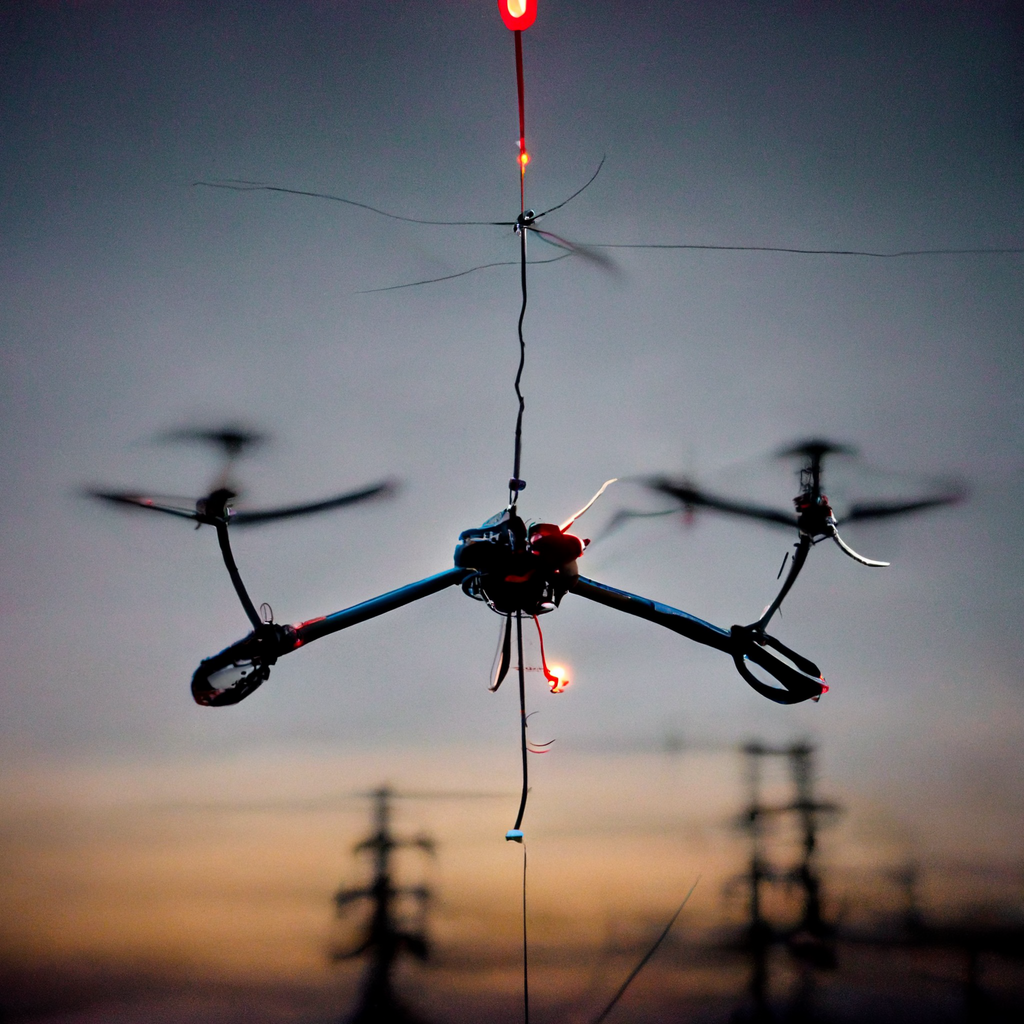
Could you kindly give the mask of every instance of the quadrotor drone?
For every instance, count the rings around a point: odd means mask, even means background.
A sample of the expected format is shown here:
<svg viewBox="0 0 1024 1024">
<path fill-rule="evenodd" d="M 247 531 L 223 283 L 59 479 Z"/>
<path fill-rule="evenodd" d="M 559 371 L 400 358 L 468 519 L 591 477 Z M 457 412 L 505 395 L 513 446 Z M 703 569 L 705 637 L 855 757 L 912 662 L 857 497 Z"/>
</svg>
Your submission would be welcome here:
<svg viewBox="0 0 1024 1024">
<path fill-rule="evenodd" d="M 525 171 L 530 159 L 525 142 L 522 33 L 536 17 L 536 0 L 498 0 L 502 19 L 514 33 L 519 116 L 519 176 L 521 208 L 515 220 L 461 221 L 457 223 L 512 227 L 518 239 L 522 303 L 518 324 L 520 359 L 514 387 L 519 406 L 515 432 L 515 453 L 507 505 L 481 526 L 463 530 L 456 544 L 451 568 L 352 606 L 293 625 L 276 623 L 268 604 L 258 613 L 243 583 L 231 550 L 228 527 L 285 518 L 338 507 L 388 492 L 388 483 L 311 504 L 248 513 L 232 508 L 236 492 L 227 482 L 227 467 L 254 438 L 240 430 L 187 432 L 179 436 L 220 444 L 229 462 L 221 479 L 193 509 L 122 492 L 94 491 L 99 498 L 183 517 L 215 529 L 224 563 L 252 629 L 246 636 L 200 663 L 191 680 L 194 699 L 205 707 L 237 704 L 264 683 L 278 660 L 313 641 L 454 586 L 504 618 L 490 688 L 497 689 L 513 665 L 513 626 L 519 650 L 520 692 L 523 686 L 522 618 L 538 619 L 557 608 L 568 593 L 649 621 L 729 656 L 743 679 L 759 694 L 781 705 L 817 699 L 828 689 L 817 665 L 767 633 L 767 627 L 801 571 L 811 546 L 821 539 L 832 539 L 849 556 L 872 567 L 886 564 L 861 557 L 841 539 L 836 518 L 821 485 L 822 459 L 838 449 L 828 442 L 810 441 L 797 450 L 807 459 L 794 514 L 722 499 L 664 478 L 647 480 L 648 486 L 679 501 L 683 508 L 704 506 L 798 528 L 798 538 L 791 568 L 777 596 L 760 618 L 746 625 L 718 626 L 679 609 L 581 576 L 577 565 L 589 542 L 569 530 L 595 499 L 563 524 L 523 519 L 518 510 L 519 497 L 525 485 L 520 472 L 523 395 L 520 388 L 525 358 L 523 326 L 527 303 L 527 236 L 532 234 L 565 250 L 558 259 L 574 254 L 606 259 L 594 250 L 619 248 L 744 249 L 881 258 L 928 255 L 937 249 L 883 253 L 846 250 L 800 250 L 762 246 L 606 244 L 579 246 L 537 228 L 538 220 L 564 206 L 583 190 L 539 213 L 525 207 Z M 196 182 L 243 191 L 268 190 L 336 201 L 391 218 L 427 225 L 451 223 L 399 215 L 344 197 L 250 182 Z M 849 518 L 879 517 L 946 502 L 942 499 L 854 511 Z M 553 690 L 561 689 L 562 680 L 542 666 Z M 947 250 L 992 254 L 1019 250 Z"/>
</svg>

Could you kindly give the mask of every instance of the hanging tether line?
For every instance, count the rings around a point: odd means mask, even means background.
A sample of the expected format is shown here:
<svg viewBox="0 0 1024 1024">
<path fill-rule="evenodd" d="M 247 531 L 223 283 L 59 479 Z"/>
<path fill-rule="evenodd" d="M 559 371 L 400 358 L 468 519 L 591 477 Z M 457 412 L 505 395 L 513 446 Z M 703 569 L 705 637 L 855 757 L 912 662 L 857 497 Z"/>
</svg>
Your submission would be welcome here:
<svg viewBox="0 0 1024 1024">
<path fill-rule="evenodd" d="M 521 31 L 517 28 L 514 32 L 519 122 L 519 164 L 521 211 L 515 227 L 520 239 L 520 275 L 522 299 L 517 328 L 520 353 L 515 385 L 518 408 L 515 431 L 513 472 L 509 484 L 510 515 L 516 516 L 518 497 L 525 484 L 521 476 L 522 423 L 525 406 L 521 385 L 525 361 L 525 343 L 523 327 L 527 304 L 527 231 L 532 219 L 532 210 L 529 219 L 525 207 L 525 169 L 529 159 L 525 143 L 524 86 Z M 526 872 L 527 868 L 527 853 L 521 829 L 528 796 L 528 766 L 527 717 L 525 695 L 525 663 L 522 624 L 522 609 L 516 612 L 522 775 L 521 799 L 513 831 L 505 837 L 512 838 L 523 844 L 522 924 L 523 940 L 523 991 L 525 1024 L 529 1024 L 529 979 Z"/>
</svg>

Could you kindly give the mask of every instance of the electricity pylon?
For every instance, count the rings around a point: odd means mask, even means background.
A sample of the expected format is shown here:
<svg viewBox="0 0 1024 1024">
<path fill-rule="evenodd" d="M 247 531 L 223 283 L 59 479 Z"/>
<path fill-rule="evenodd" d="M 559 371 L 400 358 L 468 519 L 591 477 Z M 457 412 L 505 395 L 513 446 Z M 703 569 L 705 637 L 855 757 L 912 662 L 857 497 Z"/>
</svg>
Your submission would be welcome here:
<svg viewBox="0 0 1024 1024">
<path fill-rule="evenodd" d="M 417 848 L 432 856 L 435 849 L 433 840 L 423 836 L 406 839 L 398 839 L 391 830 L 391 803 L 398 794 L 385 785 L 369 794 L 373 801 L 373 832 L 355 847 L 355 853 L 369 852 L 373 858 L 373 878 L 367 887 L 340 889 L 333 898 L 339 915 L 352 903 L 365 899 L 371 902 L 371 912 L 356 946 L 352 950 L 334 952 L 333 958 L 337 961 L 361 957 L 368 958 L 356 1009 L 348 1020 L 353 1024 L 420 1024 L 420 1019 L 399 1000 L 394 990 L 392 976 L 395 964 L 404 953 L 422 960 L 427 958 L 428 946 L 425 934 L 425 912 L 431 893 L 425 886 L 402 887 L 395 884 L 392 871 L 392 858 L 395 851 L 404 847 Z M 403 925 L 398 914 L 399 905 L 412 899 L 417 908 L 417 925 L 411 929 Z"/>
<path fill-rule="evenodd" d="M 822 883 L 817 858 L 817 837 L 823 815 L 839 811 L 837 804 L 814 799 L 813 747 L 802 741 L 786 747 L 772 747 L 752 741 L 741 748 L 746 758 L 749 800 L 741 818 L 741 825 L 749 833 L 751 844 L 749 867 L 745 877 L 748 884 L 748 922 L 744 941 L 751 958 L 749 991 L 755 1021 L 771 1020 L 769 1000 L 769 954 L 773 945 L 784 944 L 792 956 L 809 968 L 830 969 L 836 966 L 834 930 L 825 920 L 822 911 Z M 798 862 L 786 869 L 773 868 L 766 855 L 765 819 L 787 815 L 796 816 L 800 829 L 801 853 Z M 765 757 L 784 757 L 788 760 L 793 797 L 790 802 L 779 805 L 764 805 L 761 795 L 761 767 Z M 799 889 L 801 896 L 801 911 L 797 922 L 787 927 L 772 924 L 764 914 L 764 895 L 767 884 Z M 805 997 L 809 999 L 810 975 L 805 978 Z"/>
</svg>

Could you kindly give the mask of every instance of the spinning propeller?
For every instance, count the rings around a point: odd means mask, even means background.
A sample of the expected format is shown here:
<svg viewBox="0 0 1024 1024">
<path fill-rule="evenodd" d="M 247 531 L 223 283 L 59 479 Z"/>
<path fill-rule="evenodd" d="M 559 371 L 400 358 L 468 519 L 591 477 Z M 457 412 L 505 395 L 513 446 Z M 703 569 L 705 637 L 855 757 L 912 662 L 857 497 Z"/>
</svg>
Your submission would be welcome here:
<svg viewBox="0 0 1024 1024">
<path fill-rule="evenodd" d="M 235 508 L 233 503 L 242 491 L 232 478 L 234 464 L 250 451 L 262 446 L 269 440 L 267 435 L 232 424 L 216 428 L 180 428 L 157 435 L 157 443 L 196 443 L 210 446 L 220 451 L 223 459 L 222 467 L 208 493 L 195 501 L 147 495 L 136 492 L 88 488 L 85 494 L 112 504 L 152 510 L 195 521 L 199 525 L 214 525 L 222 518 L 227 526 L 247 526 L 317 513 L 392 494 L 396 487 L 394 481 L 385 481 L 363 488 L 312 502 L 263 509 Z"/>
<path fill-rule="evenodd" d="M 809 439 L 779 451 L 777 457 L 799 457 L 804 461 L 798 473 L 801 492 L 793 499 L 794 512 L 714 495 L 695 486 L 691 481 L 656 476 L 643 481 L 649 489 L 677 500 L 688 515 L 700 507 L 798 530 L 799 535 L 789 572 L 779 593 L 760 619 L 749 628 L 761 632 L 778 609 L 801 571 L 811 547 L 822 540 L 831 539 L 850 558 L 868 567 L 886 567 L 890 563 L 866 558 L 858 553 L 843 540 L 838 531 L 839 525 L 851 522 L 883 519 L 951 504 L 963 499 L 967 492 L 961 487 L 947 487 L 919 498 L 854 502 L 843 516 L 837 517 L 823 488 L 824 460 L 828 455 L 855 455 L 856 449 L 822 439 Z M 618 521 L 643 514 L 626 511 L 618 514 Z"/>
<path fill-rule="evenodd" d="M 177 504 L 174 499 L 163 500 L 128 492 L 87 489 L 85 493 L 100 500 L 117 505 L 152 510 L 194 521 L 197 529 L 203 525 L 214 526 L 223 560 L 245 613 L 255 630 L 261 631 L 266 624 L 257 612 L 242 581 L 231 550 L 228 532 L 229 525 L 252 525 L 325 511 L 388 495 L 396 489 L 393 482 L 386 481 L 355 491 L 314 502 L 259 510 L 236 510 L 230 505 L 238 495 L 229 478 L 234 464 L 246 451 L 264 443 L 268 439 L 264 435 L 232 425 L 214 429 L 185 428 L 168 432 L 158 437 L 157 441 L 211 444 L 222 451 L 224 459 L 222 468 L 209 493 L 195 501 L 190 509 L 187 502 Z"/>
</svg>

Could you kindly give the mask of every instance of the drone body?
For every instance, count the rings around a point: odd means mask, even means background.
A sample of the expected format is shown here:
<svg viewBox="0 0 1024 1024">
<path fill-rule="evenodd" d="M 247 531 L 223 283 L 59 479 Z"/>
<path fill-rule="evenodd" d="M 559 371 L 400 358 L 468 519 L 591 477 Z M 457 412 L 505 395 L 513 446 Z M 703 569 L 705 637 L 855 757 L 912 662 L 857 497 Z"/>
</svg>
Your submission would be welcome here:
<svg viewBox="0 0 1024 1024">
<path fill-rule="evenodd" d="M 479 528 L 462 531 L 454 555 L 455 566 L 475 571 L 463 581 L 463 589 L 469 596 L 487 603 L 494 611 L 504 614 L 520 613 L 535 616 L 554 610 L 578 578 L 576 559 L 583 553 L 586 542 L 562 530 L 555 524 L 541 523 L 527 524 L 514 512 L 506 511 Z"/>
<path fill-rule="evenodd" d="M 730 655 L 741 675 L 755 691 L 777 703 L 789 704 L 818 698 L 828 689 L 817 666 L 753 625 L 722 628 L 671 606 L 616 589 L 579 575 L 577 561 L 587 543 L 566 531 L 581 512 L 560 526 L 550 523 L 525 524 L 512 506 L 479 527 L 462 531 L 456 545 L 453 568 L 344 609 L 293 625 L 255 621 L 252 633 L 201 663 L 192 677 L 192 694 L 198 704 L 215 707 L 237 704 L 267 680 L 277 659 L 317 639 L 459 584 L 469 597 L 485 603 L 505 618 L 503 651 L 490 689 L 496 689 L 510 667 L 512 623 L 554 611 L 567 593 L 575 593 L 594 602 L 661 625 L 693 641 Z M 235 589 L 247 610 L 254 607 L 238 577 Z M 751 665 L 757 665 L 774 680 L 773 684 L 753 674 Z M 218 534 L 226 543 L 227 530 L 220 526 Z"/>
</svg>

